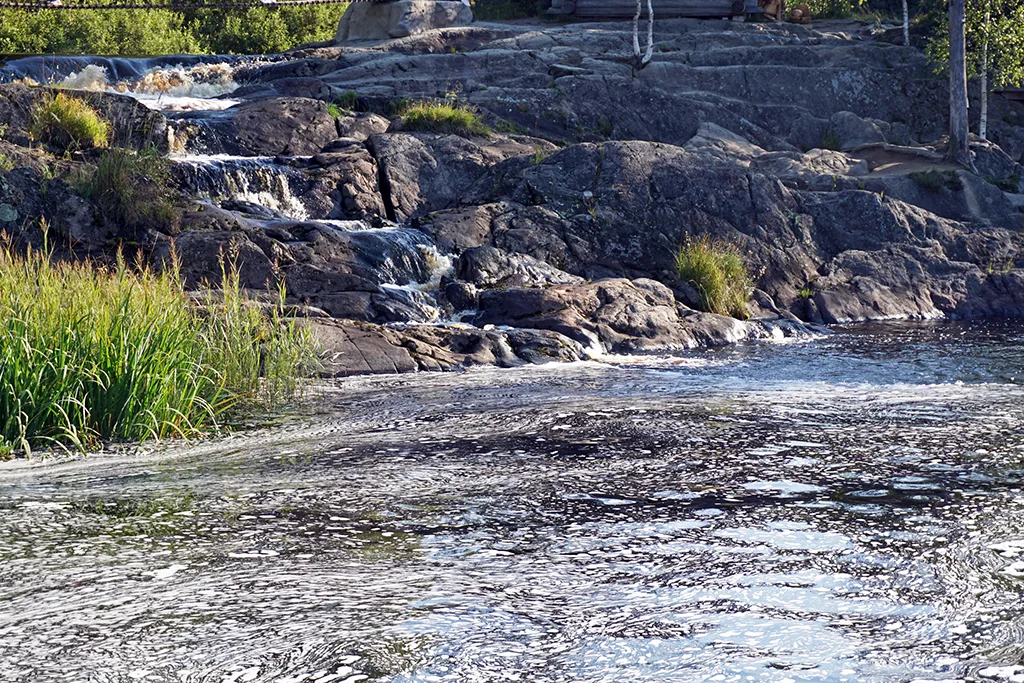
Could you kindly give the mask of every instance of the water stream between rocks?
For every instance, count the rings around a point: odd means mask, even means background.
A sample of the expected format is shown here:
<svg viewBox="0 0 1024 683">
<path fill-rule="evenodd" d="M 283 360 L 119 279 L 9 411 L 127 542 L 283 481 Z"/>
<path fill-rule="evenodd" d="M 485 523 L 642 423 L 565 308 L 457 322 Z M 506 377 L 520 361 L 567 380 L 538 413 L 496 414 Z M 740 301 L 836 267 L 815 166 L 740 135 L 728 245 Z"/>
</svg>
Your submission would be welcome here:
<svg viewBox="0 0 1024 683">
<path fill-rule="evenodd" d="M 767 344 L 671 359 L 619 358 L 615 362 L 352 379 L 325 387 L 320 412 L 211 442 L 165 448 L 143 457 L 101 456 L 41 467 L 9 462 L 0 471 L 0 679 L 15 681 L 577 681 L 1024 681 L 1024 388 L 1024 328 L 1017 324 L 936 324 L 863 326 L 808 343 Z"/>
</svg>

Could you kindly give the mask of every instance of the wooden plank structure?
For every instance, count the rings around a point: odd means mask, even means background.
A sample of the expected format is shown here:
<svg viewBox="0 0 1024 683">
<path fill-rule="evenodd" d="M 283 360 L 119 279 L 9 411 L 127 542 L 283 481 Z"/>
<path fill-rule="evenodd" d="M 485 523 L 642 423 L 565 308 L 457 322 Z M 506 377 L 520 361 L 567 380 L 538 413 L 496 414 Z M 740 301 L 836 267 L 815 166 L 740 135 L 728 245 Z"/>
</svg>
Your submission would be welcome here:
<svg viewBox="0 0 1024 683">
<path fill-rule="evenodd" d="M 655 18 L 694 17 L 725 17 L 738 18 L 763 12 L 756 0 L 654 0 L 653 5 Z M 548 14 L 572 15 L 581 18 L 632 18 L 636 10 L 636 0 L 553 0 Z M 644 0 L 642 18 L 646 19 L 646 0 Z"/>
<path fill-rule="evenodd" d="M 1004 88 L 1002 89 L 995 89 L 993 92 L 1002 96 L 1007 99 L 1014 101 L 1019 101 L 1024 102 L 1024 88 Z"/>
</svg>

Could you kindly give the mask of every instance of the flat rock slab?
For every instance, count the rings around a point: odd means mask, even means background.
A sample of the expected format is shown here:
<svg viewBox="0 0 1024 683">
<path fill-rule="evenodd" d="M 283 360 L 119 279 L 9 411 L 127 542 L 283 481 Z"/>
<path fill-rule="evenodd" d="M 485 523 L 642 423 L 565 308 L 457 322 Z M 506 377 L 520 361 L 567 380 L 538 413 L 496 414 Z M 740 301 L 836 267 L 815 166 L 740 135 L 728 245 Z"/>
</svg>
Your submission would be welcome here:
<svg viewBox="0 0 1024 683">
<path fill-rule="evenodd" d="M 312 319 L 307 322 L 317 342 L 323 350 L 321 375 L 339 377 L 361 374 L 386 374 L 412 372 L 419 368 L 408 349 L 393 344 L 380 327 L 352 322 L 320 319 Z"/>
<path fill-rule="evenodd" d="M 397 2 L 382 3 L 370 2 L 351 3 L 339 23 L 336 44 L 355 41 L 386 40 L 419 34 L 434 29 L 469 25 L 474 20 L 470 6 L 460 1 L 446 0 L 401 0 Z"/>
</svg>

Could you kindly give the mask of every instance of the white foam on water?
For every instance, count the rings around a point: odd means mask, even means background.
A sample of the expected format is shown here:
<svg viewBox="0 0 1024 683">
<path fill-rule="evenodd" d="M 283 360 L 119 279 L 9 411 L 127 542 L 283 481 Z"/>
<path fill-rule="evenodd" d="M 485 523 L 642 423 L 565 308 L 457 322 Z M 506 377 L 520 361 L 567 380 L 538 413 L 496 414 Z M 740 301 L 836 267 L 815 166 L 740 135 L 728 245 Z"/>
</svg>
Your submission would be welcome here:
<svg viewBox="0 0 1024 683">
<path fill-rule="evenodd" d="M 102 92 L 115 92 L 135 98 L 150 109 L 165 111 L 219 111 L 240 103 L 236 100 L 218 98 L 237 89 L 238 85 L 233 79 L 234 68 L 226 63 L 202 64 L 187 67 L 182 65 L 149 69 L 137 80 L 110 82 L 106 68 L 96 65 L 87 65 L 82 70 L 70 74 L 53 85 L 64 88 Z"/>
</svg>

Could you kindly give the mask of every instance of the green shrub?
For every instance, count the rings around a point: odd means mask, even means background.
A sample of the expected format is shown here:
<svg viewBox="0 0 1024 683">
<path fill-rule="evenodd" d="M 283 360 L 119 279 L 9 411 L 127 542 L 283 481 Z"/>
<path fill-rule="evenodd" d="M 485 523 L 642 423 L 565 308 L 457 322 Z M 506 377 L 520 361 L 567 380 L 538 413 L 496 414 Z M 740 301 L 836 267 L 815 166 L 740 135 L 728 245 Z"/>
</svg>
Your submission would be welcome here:
<svg viewBox="0 0 1024 683">
<path fill-rule="evenodd" d="M 808 6 L 811 11 L 811 15 L 812 19 L 836 18 L 849 18 L 859 11 L 866 8 L 866 4 L 865 0 L 803 0 Z M 795 8 L 796 3 L 786 7 L 794 6 Z"/>
<path fill-rule="evenodd" d="M 29 132 L 32 137 L 65 151 L 82 148 L 107 146 L 110 124 L 91 106 L 83 99 L 63 93 L 47 94 L 32 110 Z"/>
<path fill-rule="evenodd" d="M 154 147 L 150 146 L 138 152 L 121 148 L 114 148 L 104 151 L 95 168 L 80 175 L 75 183 L 80 193 L 95 204 L 104 218 L 130 231 L 139 232 L 146 227 L 166 231 L 177 223 L 177 213 L 170 196 L 170 180 L 167 162 Z"/>
<path fill-rule="evenodd" d="M 327 105 L 328 112 L 334 119 L 340 118 L 343 114 L 343 110 L 337 105 L 332 103 Z"/>
<path fill-rule="evenodd" d="M 334 104 L 343 109 L 343 110 L 352 111 L 356 110 L 358 97 L 357 93 L 351 90 L 343 93 L 335 98 Z"/>
<path fill-rule="evenodd" d="M 474 0 L 472 4 L 474 14 L 478 19 L 492 21 L 523 19 L 541 15 L 549 4 L 540 0 Z"/>
<path fill-rule="evenodd" d="M 46 10 L 0 10 L 0 53 L 25 53 L 94 54 L 136 56 L 191 53 L 252 54 L 282 51 L 304 43 L 327 40 L 335 35 L 339 20 L 347 4 L 279 8 L 255 7 L 246 9 L 130 10 L 82 10 L 73 12 Z"/>
<path fill-rule="evenodd" d="M 406 106 L 402 114 L 404 130 L 425 131 L 466 136 L 470 135 L 487 136 L 491 134 L 490 128 L 484 124 L 479 114 L 463 106 L 448 101 L 444 102 L 419 102 Z"/>
<path fill-rule="evenodd" d="M 822 149 L 836 151 L 840 151 L 840 138 L 837 131 L 831 129 L 824 134 L 821 145 Z"/>
<path fill-rule="evenodd" d="M 1008 193 L 1017 193 L 1019 189 L 1021 178 L 1019 174 L 1014 174 L 1001 178 L 986 176 L 985 180 L 989 183 Z"/>
<path fill-rule="evenodd" d="M 0 248 L 0 452 L 58 446 L 85 450 L 108 440 L 142 441 L 146 439 L 194 435 L 255 410 L 271 408 L 296 394 L 298 377 L 309 368 L 315 354 L 307 334 L 281 318 L 281 302 L 268 314 L 247 304 L 241 292 L 236 268 L 227 266 L 220 298 L 204 308 L 197 306 L 183 289 L 175 266 L 160 274 L 141 267 L 130 268 L 120 259 L 115 268 L 103 268 L 87 262 L 55 262 L 39 251 L 20 256 L 7 244 Z"/>
<path fill-rule="evenodd" d="M 933 192 L 937 192 L 945 188 L 955 192 L 962 188 L 959 178 L 954 171 L 932 170 L 926 171 L 915 171 L 908 174 L 908 177 L 923 189 Z"/>
<path fill-rule="evenodd" d="M 753 290 L 753 283 L 742 255 L 736 246 L 704 236 L 696 239 L 690 238 L 680 249 L 675 260 L 679 278 L 694 287 L 699 297 L 699 306 L 702 310 L 743 319 L 748 317 L 746 304 Z"/>
<path fill-rule="evenodd" d="M 11 171 L 15 166 L 15 162 L 11 158 L 4 154 L 0 154 L 0 173 L 5 173 Z"/>
<path fill-rule="evenodd" d="M 810 286 L 806 286 L 797 290 L 797 295 L 802 299 L 807 300 L 812 298 L 814 294 L 814 289 Z"/>
</svg>

